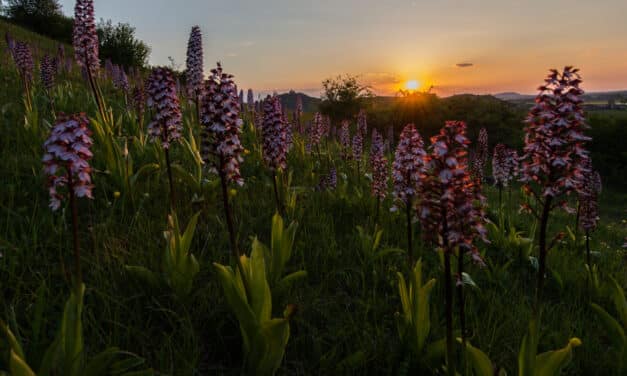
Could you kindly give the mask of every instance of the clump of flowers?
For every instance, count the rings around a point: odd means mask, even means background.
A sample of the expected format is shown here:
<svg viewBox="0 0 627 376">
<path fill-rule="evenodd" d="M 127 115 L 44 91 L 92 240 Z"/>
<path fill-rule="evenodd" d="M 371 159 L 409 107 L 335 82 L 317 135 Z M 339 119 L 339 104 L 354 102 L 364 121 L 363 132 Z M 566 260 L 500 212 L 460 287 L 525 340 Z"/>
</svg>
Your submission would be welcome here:
<svg viewBox="0 0 627 376">
<path fill-rule="evenodd" d="M 353 158 L 356 162 L 357 166 L 357 171 L 358 175 L 360 174 L 359 169 L 360 171 L 360 164 L 362 159 L 363 151 L 363 138 L 361 133 L 360 132 L 356 132 L 352 140 L 352 146 Z"/>
<path fill-rule="evenodd" d="M 280 97 L 276 96 L 267 96 L 264 102 L 264 118 L 262 130 L 263 144 L 263 153 L 264 159 L 269 168 L 274 171 L 279 169 L 284 170 L 287 164 L 286 157 L 287 152 L 286 137 L 286 131 L 287 125 L 284 121 L 281 109 Z"/>
<path fill-rule="evenodd" d="M 26 42 L 16 41 L 12 50 L 13 57 L 23 84 L 25 98 L 28 109 L 32 108 L 31 97 L 31 86 L 33 77 L 34 63 L 32 53 L 29 46 Z"/>
<path fill-rule="evenodd" d="M 77 197 L 85 197 L 92 198 L 91 168 L 88 161 L 93 157 L 91 150 L 92 143 L 91 132 L 88 127 L 89 122 L 85 114 L 66 115 L 62 113 L 57 116 L 57 121 L 44 144 L 45 153 L 43 158 L 43 162 L 45 167 L 44 172 L 49 176 L 48 183 L 50 198 L 50 209 L 58 210 L 65 195 L 61 192 L 61 188 L 67 187 L 69 191 Z"/>
<path fill-rule="evenodd" d="M 202 94 L 204 77 L 203 66 L 203 58 L 202 35 L 201 30 L 199 26 L 193 26 L 188 40 L 186 66 L 187 68 L 186 74 L 188 94 L 189 98 L 198 101 Z"/>
<path fill-rule="evenodd" d="M 138 125 L 141 126 L 143 122 L 143 116 L 145 111 L 146 97 L 144 87 L 143 85 L 138 85 L 133 88 L 131 95 L 131 100 L 133 107 L 137 114 Z"/>
<path fill-rule="evenodd" d="M 363 136 L 361 137 L 366 137 L 367 135 L 367 116 L 365 110 L 361 109 L 358 114 L 357 119 L 358 132 Z"/>
<path fill-rule="evenodd" d="M 175 203 L 174 183 L 172 176 L 169 152 L 170 147 L 172 143 L 180 141 L 182 129 L 182 117 L 179 100 L 173 73 L 169 68 L 161 67 L 157 67 L 152 70 L 147 82 L 147 103 L 149 107 L 154 109 L 155 113 L 152 120 L 148 125 L 148 132 L 153 142 L 159 141 L 164 150 L 166 164 L 170 189 L 170 200 L 171 208 L 174 209 Z"/>
<path fill-rule="evenodd" d="M 483 263 L 474 244 L 475 238 L 480 238 L 487 242 L 483 206 L 484 200 L 480 193 L 480 182 L 476 179 L 472 179 L 468 170 L 467 148 L 470 142 L 466 136 L 466 123 L 458 121 L 447 121 L 439 134 L 431 138 L 431 151 L 425 158 L 426 165 L 421 184 L 422 199 L 418 210 L 425 239 L 437 246 L 444 254 L 444 271 L 446 318 L 447 367 L 454 367 L 453 321 L 451 256 L 458 250 L 458 277 L 460 281 L 464 264 L 463 255 L 468 252 L 476 262 Z M 465 321 L 462 284 L 458 282 L 460 301 L 460 320 L 462 332 L 462 342 L 465 341 Z"/>
<path fill-rule="evenodd" d="M 112 80 L 115 88 L 121 90 L 127 94 L 130 88 L 128 77 L 123 67 L 114 64 L 113 69 Z"/>
<path fill-rule="evenodd" d="M 242 121 L 239 117 L 239 104 L 236 87 L 232 75 L 224 73 L 219 62 L 216 68 L 211 70 L 211 75 L 205 83 L 205 94 L 202 100 L 201 112 L 202 138 L 201 149 L 203 160 L 210 167 L 210 171 L 218 174 L 228 183 L 232 182 L 242 186 L 244 182 L 240 174 L 240 164 L 242 160 L 243 147 L 240 142 L 239 137 Z"/>
<path fill-rule="evenodd" d="M 152 70 L 147 82 L 147 105 L 155 110 L 154 118 L 148 125 L 149 134 L 154 141 L 160 141 L 163 148 L 167 150 L 173 142 L 179 141 L 182 130 L 182 118 L 179 100 L 176 89 L 176 83 L 172 72 L 169 68 L 163 67 L 157 67 Z"/>
<path fill-rule="evenodd" d="M 351 156 L 351 145 L 349 123 L 347 120 L 343 120 L 341 125 L 339 137 L 341 148 L 341 158 L 344 160 L 350 160 Z"/>
<path fill-rule="evenodd" d="M 240 105 L 237 92 L 237 88 L 232 75 L 223 72 L 222 65 L 218 62 L 217 67 L 211 70 L 211 74 L 205 83 L 204 92 L 201 102 L 201 153 L 203 160 L 209 167 L 209 171 L 219 175 L 221 183 L 223 202 L 232 253 L 237 263 L 247 296 L 250 291 L 249 284 L 244 272 L 244 268 L 241 262 L 240 253 L 237 243 L 235 229 L 230 207 L 228 191 L 228 183 L 235 183 L 241 186 L 244 182 L 240 172 L 240 164 L 243 160 L 242 155 L 244 149 L 240 142 L 239 136 L 241 131 L 242 121 L 239 116 L 240 110 Z"/>
<path fill-rule="evenodd" d="M 45 174 L 48 175 L 48 189 L 50 197 L 50 207 L 54 212 L 60 208 L 62 200 L 69 196 L 72 218 L 76 276 L 78 284 L 82 279 L 80 264 L 80 251 L 77 230 L 78 225 L 76 199 L 82 197 L 93 198 L 92 194 L 93 186 L 91 178 L 92 169 L 89 163 L 93 156 L 91 149 L 93 143 L 88 125 L 87 116 L 83 113 L 71 115 L 61 113 L 57 115 L 57 120 L 44 144 L 44 152 L 43 161 Z M 64 195 L 63 190 L 68 191 Z"/>
<path fill-rule="evenodd" d="M 254 97 L 253 90 L 249 88 L 247 92 L 247 107 L 249 112 L 254 112 L 255 110 L 255 102 Z"/>
<path fill-rule="evenodd" d="M 502 199 L 502 191 L 504 187 L 508 187 L 511 181 L 517 177 L 519 168 L 518 155 L 517 151 L 509 148 L 503 144 L 497 144 L 494 149 L 492 161 L 492 172 L 494 180 L 494 184 L 499 188 L 499 207 L 501 207 Z"/>
<path fill-rule="evenodd" d="M 313 122 L 310 127 L 310 142 L 311 146 L 319 147 L 319 145 L 324 134 L 324 120 L 322 114 L 317 112 L 314 116 Z"/>
<path fill-rule="evenodd" d="M 99 45 L 94 12 L 93 0 L 77 0 L 75 5 L 73 35 L 73 45 L 75 54 L 75 58 L 79 66 L 86 68 L 88 74 L 94 77 L 98 71 L 100 65 L 99 52 Z"/>
<path fill-rule="evenodd" d="M 424 161 L 425 153 L 423 140 L 413 124 L 408 124 L 402 131 L 395 153 L 395 158 L 393 164 L 393 171 L 392 176 L 394 184 L 394 196 L 397 201 L 401 202 L 406 206 L 411 207 L 414 198 L 417 192 L 424 166 Z"/>
<path fill-rule="evenodd" d="M 527 116 L 525 130 L 526 134 L 522 168 L 522 180 L 525 184 L 524 191 L 538 202 L 537 210 L 527 204 L 522 208 L 531 213 L 540 220 L 539 246 L 540 250 L 538 279 L 536 294 L 536 304 L 538 304 L 544 279 L 546 256 L 551 246 L 547 244 L 547 226 L 551 210 L 558 206 L 566 207 L 566 200 L 559 201 L 562 196 L 581 189 L 578 183 L 582 177 L 583 165 L 588 158 L 588 153 L 585 149 L 585 143 L 591 139 L 583 134 L 587 126 L 584 120 L 582 101 L 583 91 L 580 87 L 581 79 L 577 69 L 565 67 L 563 71 L 551 70 L 543 85 L 539 87 L 539 93 L 536 99 L 536 103 Z"/>
<path fill-rule="evenodd" d="M 379 208 L 382 200 L 384 200 L 387 195 L 388 182 L 389 176 L 388 161 L 384 154 L 383 138 L 379 132 L 375 129 L 373 129 L 372 138 L 372 144 L 371 148 L 370 161 L 372 172 L 372 183 L 371 190 L 373 197 L 377 198 L 377 203 L 375 217 L 375 224 L 378 220 Z"/>
<path fill-rule="evenodd" d="M 319 182 L 317 188 L 319 190 L 335 190 L 337 187 L 337 172 L 336 167 L 332 166 L 327 174 L 320 176 Z"/>
<path fill-rule="evenodd" d="M 40 69 L 41 79 L 44 87 L 48 92 L 52 91 L 55 85 L 55 79 L 57 72 L 57 60 L 46 54 L 42 59 L 40 65 Z"/>
</svg>

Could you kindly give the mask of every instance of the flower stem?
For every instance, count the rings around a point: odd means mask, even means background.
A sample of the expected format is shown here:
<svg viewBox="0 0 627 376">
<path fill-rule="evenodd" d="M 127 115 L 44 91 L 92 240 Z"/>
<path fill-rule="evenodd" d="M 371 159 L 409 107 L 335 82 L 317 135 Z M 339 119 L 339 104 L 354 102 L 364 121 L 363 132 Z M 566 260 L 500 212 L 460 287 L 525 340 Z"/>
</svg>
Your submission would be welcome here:
<svg viewBox="0 0 627 376">
<path fill-rule="evenodd" d="M 172 211 L 174 212 L 175 206 L 175 195 L 173 179 L 171 169 L 171 165 L 169 155 L 169 148 L 165 148 L 164 150 L 165 156 L 166 166 L 169 183 L 170 193 L 170 203 Z"/>
<path fill-rule="evenodd" d="M 413 255 L 412 234 L 411 211 L 411 205 L 412 197 L 410 196 L 407 201 L 405 205 L 406 209 L 407 231 L 408 256 L 410 267 L 410 269 L 413 268 L 413 262 L 414 264 Z"/>
<path fill-rule="evenodd" d="M 71 172 L 68 172 L 68 188 L 69 194 L 72 223 L 73 249 L 74 248 L 75 276 L 76 279 L 75 282 L 79 286 L 82 282 L 81 257 L 78 234 L 78 218 L 75 194 L 74 189 L 73 181 Z"/>
<path fill-rule="evenodd" d="M 464 259 L 464 252 L 462 248 L 458 246 L 458 277 L 461 282 L 457 284 L 457 288 L 459 305 L 459 315 L 461 331 L 462 349 L 461 355 L 463 374 L 467 374 L 465 358 L 466 346 L 466 331 L 465 308 L 465 299 L 463 285 Z"/>
<path fill-rule="evenodd" d="M 539 307 L 544 281 L 544 276 L 546 268 L 546 262 L 547 250 L 546 237 L 548 221 L 552 202 L 552 196 L 547 196 L 544 201 L 540 225 L 539 242 L 539 271 L 538 273 L 534 308 L 536 312 Z"/>
<path fill-rule="evenodd" d="M 277 210 L 282 217 L 284 214 L 283 206 L 280 199 L 278 191 L 276 175 L 276 171 L 274 169 L 272 172 L 272 176 L 274 191 L 275 198 L 276 202 Z"/>
<path fill-rule="evenodd" d="M 221 182 L 223 201 L 229 236 L 232 254 L 236 261 L 242 280 L 246 296 L 249 304 L 252 304 L 251 291 L 245 271 L 241 261 L 241 255 L 237 244 L 233 221 L 229 201 L 226 177 L 221 167 L 219 171 Z"/>
</svg>

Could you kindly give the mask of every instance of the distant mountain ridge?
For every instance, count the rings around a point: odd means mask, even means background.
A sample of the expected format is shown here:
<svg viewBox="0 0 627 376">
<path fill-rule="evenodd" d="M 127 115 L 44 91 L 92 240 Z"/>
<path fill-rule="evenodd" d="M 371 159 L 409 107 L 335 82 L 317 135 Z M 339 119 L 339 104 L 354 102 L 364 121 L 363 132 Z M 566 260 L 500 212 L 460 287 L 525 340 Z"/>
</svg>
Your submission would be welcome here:
<svg viewBox="0 0 627 376">
<path fill-rule="evenodd" d="M 282 104 L 287 110 L 291 112 L 295 110 L 296 108 L 297 97 L 300 96 L 303 104 L 303 112 L 314 112 L 318 111 L 318 106 L 321 101 L 319 98 L 312 97 L 306 94 L 302 93 L 298 93 L 293 90 L 287 93 L 279 94 L 280 99 Z"/>
<path fill-rule="evenodd" d="M 583 95 L 583 99 L 588 102 L 595 101 L 608 101 L 613 100 L 617 102 L 622 102 L 627 101 L 627 90 L 618 90 L 614 91 L 588 92 Z M 522 94 L 515 92 L 504 92 L 492 95 L 497 98 L 505 101 L 514 102 L 521 102 L 534 101 L 535 95 L 526 94 Z"/>
</svg>

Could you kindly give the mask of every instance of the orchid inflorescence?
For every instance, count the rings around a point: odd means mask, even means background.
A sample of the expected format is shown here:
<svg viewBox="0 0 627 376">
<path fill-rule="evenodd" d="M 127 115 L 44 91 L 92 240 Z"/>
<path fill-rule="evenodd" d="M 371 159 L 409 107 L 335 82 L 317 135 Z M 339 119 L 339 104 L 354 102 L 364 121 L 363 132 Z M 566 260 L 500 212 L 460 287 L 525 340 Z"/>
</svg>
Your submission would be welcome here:
<svg viewBox="0 0 627 376">
<path fill-rule="evenodd" d="M 472 178 L 468 169 L 467 149 L 470 142 L 466 136 L 466 123 L 458 121 L 447 121 L 439 134 L 431 138 L 431 151 L 425 158 L 425 168 L 420 187 L 421 199 L 419 206 L 419 214 L 425 238 L 431 241 L 445 252 L 451 252 L 458 247 L 465 252 L 470 252 L 474 260 L 481 265 L 482 261 L 477 249 L 473 244 L 475 237 L 487 242 L 487 231 L 484 226 L 485 220 L 485 214 L 483 208 L 484 199 L 480 192 L 480 181 Z"/>
<path fill-rule="evenodd" d="M 351 160 L 351 145 L 349 124 L 348 120 L 343 120 L 341 126 L 339 135 L 339 139 L 341 147 L 341 158 L 344 160 Z"/>
<path fill-rule="evenodd" d="M 100 66 L 98 37 L 96 27 L 93 0 L 77 0 L 75 7 L 73 33 L 73 44 L 76 60 L 79 65 L 87 70 L 93 77 L 98 71 Z"/>
<path fill-rule="evenodd" d="M 536 103 L 530 112 L 526 120 L 527 124 L 522 169 L 522 179 L 528 192 L 533 192 L 532 181 L 540 186 L 537 196 L 544 197 L 555 197 L 575 191 L 581 191 L 580 186 L 576 183 L 582 178 L 582 165 L 589 156 L 583 145 L 591 139 L 582 133 L 588 127 L 585 123 L 581 97 L 583 90 L 579 87 L 581 80 L 577 69 L 570 67 L 565 67 L 562 73 L 555 70 L 551 70 L 536 99 Z"/>
<path fill-rule="evenodd" d="M 392 177 L 394 184 L 394 196 L 396 200 L 401 202 L 406 205 L 410 205 L 417 192 L 424 166 L 424 161 L 425 153 L 423 140 L 413 124 L 407 124 L 402 132 L 395 153 L 395 158 L 393 164 L 393 170 Z"/>
<path fill-rule="evenodd" d="M 599 173 L 593 170 L 591 162 L 589 158 L 583 162 L 582 177 L 580 183 L 580 189 L 578 193 L 578 197 L 580 205 L 580 221 L 579 225 L 586 231 L 591 231 L 595 229 L 599 221 L 598 200 L 598 196 L 601 192 L 601 179 Z"/>
<path fill-rule="evenodd" d="M 271 170 L 284 170 L 287 166 L 286 153 L 287 155 L 287 130 L 290 126 L 284 120 L 282 112 L 280 98 L 276 95 L 272 96 L 267 96 L 264 102 L 264 118 L 262 130 L 263 144 L 263 156 L 266 163 Z"/>
<path fill-rule="evenodd" d="M 354 160 L 358 163 L 360 163 L 362 159 L 363 149 L 363 137 L 361 133 L 362 132 L 356 132 L 352 140 L 352 151 L 353 155 L 352 156 Z"/>
<path fill-rule="evenodd" d="M 311 146 L 315 146 L 319 145 L 324 134 L 324 121 L 323 115 L 317 112 L 314 116 L 313 122 L 310 127 L 310 136 L 309 141 Z"/>
<path fill-rule="evenodd" d="M 67 115 L 60 113 L 57 117 L 57 121 L 44 144 L 45 153 L 43 159 L 44 171 L 48 176 L 48 187 L 50 198 L 50 209 L 55 210 L 59 209 L 64 196 L 59 190 L 63 187 L 68 187 L 76 197 L 85 197 L 92 198 L 93 185 L 91 179 L 91 168 L 88 161 L 94 156 L 90 150 L 93 143 L 88 125 L 88 119 L 84 113 L 72 115 Z"/>
<path fill-rule="evenodd" d="M 188 94 L 189 97 L 195 100 L 202 95 L 204 78 L 203 65 L 203 57 L 202 34 L 199 26 L 193 26 L 188 40 L 186 66 L 187 68 L 186 75 Z"/>
<path fill-rule="evenodd" d="M 511 181 L 512 181 L 517 177 L 519 170 L 518 154 L 516 150 L 508 148 L 505 144 L 497 144 L 494 149 L 492 161 L 492 171 L 495 184 L 500 187 L 507 187 Z"/>
<path fill-rule="evenodd" d="M 30 84 L 33 78 L 34 65 L 33 56 L 29 45 L 25 42 L 19 41 L 15 41 L 12 49 L 13 55 L 14 60 L 19 72 L 21 77 L 25 84 Z"/>
<path fill-rule="evenodd" d="M 366 137 L 368 132 L 367 131 L 367 116 L 365 110 L 361 109 L 358 114 L 357 119 L 357 123 L 358 133 L 360 133 L 362 137 Z"/>
<path fill-rule="evenodd" d="M 44 87 L 47 91 L 51 91 L 54 87 L 55 83 L 55 78 L 57 74 L 57 60 L 46 54 L 42 59 L 40 65 L 40 73 L 42 82 Z"/>
<path fill-rule="evenodd" d="M 182 117 L 179 100 L 176 89 L 176 83 L 171 69 L 164 67 L 157 67 L 152 70 L 147 82 L 147 105 L 155 110 L 154 119 L 148 124 L 148 131 L 153 141 L 159 140 L 164 149 L 168 149 L 173 142 L 177 142 L 181 138 L 182 126 Z"/>
<path fill-rule="evenodd" d="M 202 100 L 201 113 L 202 136 L 201 150 L 202 158 L 210 167 L 210 171 L 221 175 L 229 182 L 233 182 L 239 185 L 243 185 L 244 181 L 240 173 L 240 164 L 243 160 L 242 155 L 244 149 L 239 140 L 240 129 L 243 123 L 239 116 L 240 109 L 236 86 L 232 75 L 224 73 L 220 63 L 217 63 L 217 67 L 211 70 L 211 76 L 205 81 L 205 92 Z"/>
<path fill-rule="evenodd" d="M 373 129 L 372 136 L 372 141 L 370 158 L 370 162 L 372 170 L 372 195 L 380 200 L 385 199 L 387 193 L 389 173 L 388 168 L 388 161 L 384 154 L 384 148 L 382 135 L 375 129 Z"/>
<path fill-rule="evenodd" d="M 255 108 L 255 104 L 253 90 L 249 88 L 247 92 L 247 107 L 249 112 L 254 112 Z"/>
</svg>

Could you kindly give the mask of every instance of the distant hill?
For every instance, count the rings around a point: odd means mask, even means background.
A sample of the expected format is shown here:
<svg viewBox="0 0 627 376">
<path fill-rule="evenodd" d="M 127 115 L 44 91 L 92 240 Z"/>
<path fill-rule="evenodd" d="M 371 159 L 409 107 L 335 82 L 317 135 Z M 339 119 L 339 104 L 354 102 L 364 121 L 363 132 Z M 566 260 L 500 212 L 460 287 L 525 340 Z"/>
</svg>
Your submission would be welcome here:
<svg viewBox="0 0 627 376">
<path fill-rule="evenodd" d="M 302 100 L 304 112 L 314 112 L 318 111 L 318 106 L 321 101 L 319 98 L 311 97 L 306 94 L 302 93 L 298 93 L 294 91 L 291 91 L 287 93 L 279 94 L 280 99 L 282 104 L 287 110 L 291 112 L 295 110 L 297 98 L 300 94 Z"/>
<path fill-rule="evenodd" d="M 618 103 L 627 103 L 627 90 L 621 90 L 617 91 L 593 92 L 584 93 L 583 100 L 589 104 L 599 104 L 604 103 L 606 104 L 611 101 Z M 529 103 L 534 101 L 535 95 L 520 94 L 515 92 L 506 92 L 495 94 L 494 97 L 505 101 L 519 103 Z"/>
</svg>

